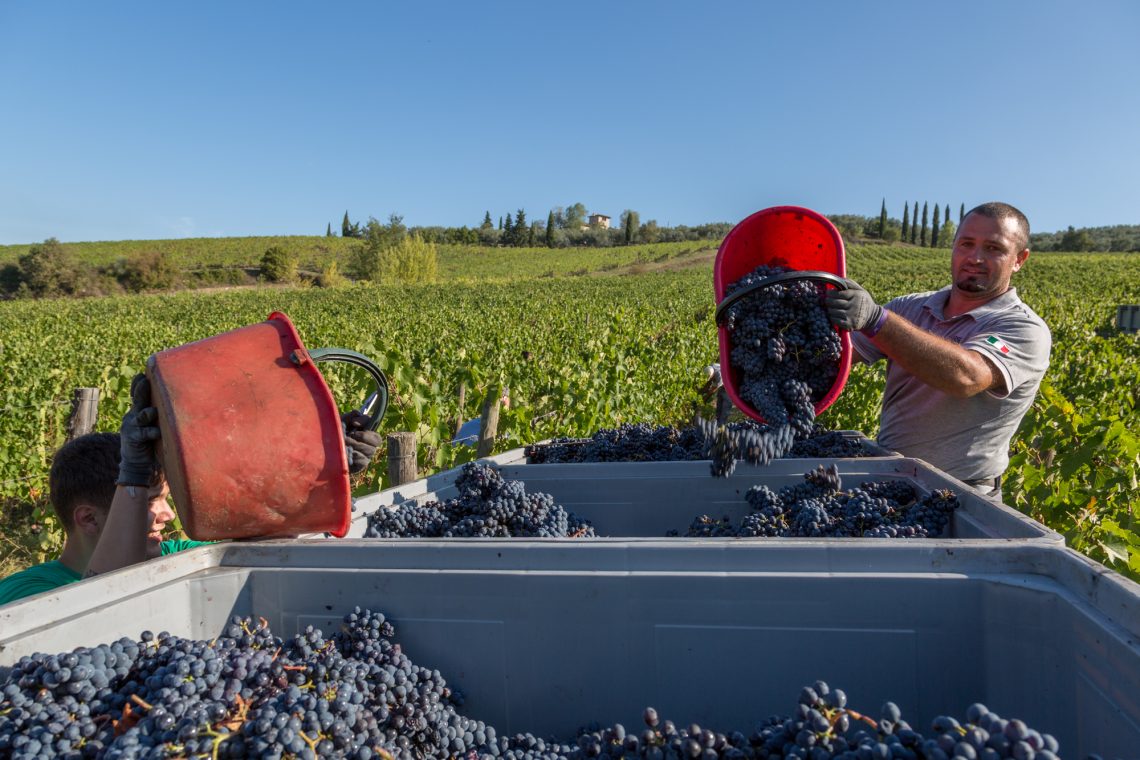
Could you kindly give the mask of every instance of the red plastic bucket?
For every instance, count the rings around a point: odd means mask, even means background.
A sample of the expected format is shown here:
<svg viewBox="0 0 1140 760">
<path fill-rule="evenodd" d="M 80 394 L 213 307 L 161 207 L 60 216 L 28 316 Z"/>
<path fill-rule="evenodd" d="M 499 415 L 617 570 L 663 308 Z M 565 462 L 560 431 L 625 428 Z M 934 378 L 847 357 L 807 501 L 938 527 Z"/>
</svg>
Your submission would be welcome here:
<svg viewBox="0 0 1140 760">
<path fill-rule="evenodd" d="M 147 369 L 162 436 L 159 454 L 184 531 L 195 540 L 287 536 L 310 532 L 327 532 L 339 537 L 348 532 L 352 494 L 339 410 L 315 362 L 325 358 L 340 359 L 364 366 L 372 374 L 384 402 L 366 426 L 375 430 L 387 404 L 387 383 L 378 367 L 361 355 L 337 349 L 306 351 L 288 316 L 275 311 L 267 321 L 157 353 L 148 358 Z"/>
<path fill-rule="evenodd" d="M 777 206 L 756 212 L 739 223 L 730 231 L 719 248 L 714 265 L 714 287 L 717 304 L 724 300 L 727 287 L 761 265 L 784 266 L 794 270 L 827 272 L 842 277 L 846 277 L 844 244 L 841 234 L 826 217 L 810 209 L 794 206 Z M 727 392 L 734 405 L 751 418 L 764 422 L 763 417 L 736 393 L 742 374 L 732 367 L 729 357 L 731 349 L 729 332 L 721 325 L 718 334 L 722 378 Z M 848 331 L 839 331 L 842 344 L 839 372 L 831 388 L 814 406 L 817 415 L 828 408 L 840 395 L 850 372 L 852 349 Z"/>
</svg>

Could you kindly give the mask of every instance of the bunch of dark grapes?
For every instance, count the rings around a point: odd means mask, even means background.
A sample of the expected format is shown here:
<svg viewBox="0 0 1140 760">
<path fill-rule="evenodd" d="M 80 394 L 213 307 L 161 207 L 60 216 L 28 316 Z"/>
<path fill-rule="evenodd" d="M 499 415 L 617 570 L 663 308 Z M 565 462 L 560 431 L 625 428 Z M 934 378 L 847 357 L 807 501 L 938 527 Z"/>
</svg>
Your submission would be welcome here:
<svg viewBox="0 0 1140 760">
<path fill-rule="evenodd" d="M 878 721 L 847 706 L 847 695 L 840 689 L 832 689 L 825 681 L 818 681 L 802 689 L 796 707 L 791 716 L 773 716 L 757 726 L 748 743 L 754 754 L 744 757 L 845 759 L 872 758 L 942 758 L 946 760 L 1000 760 L 1004 758 L 1055 760 L 1059 757 L 1059 743 L 1050 735 L 1028 727 L 1023 721 L 1003 719 L 978 702 L 970 706 L 963 722 L 945 714 L 934 718 L 929 736 L 925 736 L 906 721 L 896 703 L 888 702 L 881 707 Z"/>
<path fill-rule="evenodd" d="M 845 491 L 836 465 L 820 465 L 805 474 L 803 482 L 781 488 L 778 493 L 763 485 L 752 486 L 744 496 L 752 510 L 735 527 L 727 517 L 717 521 L 704 514 L 695 518 L 685 535 L 689 537 L 822 537 L 917 538 L 938 537 L 944 534 L 959 503 L 956 494 L 949 490 L 939 490 L 921 496 L 908 481 L 893 479 L 860 483 L 858 487 Z"/>
<path fill-rule="evenodd" d="M 592 537 L 596 535 L 591 524 L 569 512 L 546 493 L 527 491 L 523 482 L 504 479 L 498 469 L 483 463 L 467 463 L 455 483 L 459 496 L 443 502 L 433 501 L 422 504 L 404 503 L 392 509 L 381 509 L 368 516 L 368 524 L 364 535 L 369 538 L 512 537 Z"/>
<path fill-rule="evenodd" d="M 530 464 L 671 461 L 694 461 L 709 458 L 709 439 L 715 441 L 720 432 L 717 425 L 702 420 L 699 425 L 682 428 L 649 425 L 645 423 L 623 425 L 613 429 L 601 429 L 589 438 L 558 438 L 546 443 L 528 445 L 524 450 Z M 814 424 L 806 437 L 795 439 L 790 449 L 777 458 L 852 458 L 869 456 L 860 440 L 846 437 L 840 431 L 828 431 Z M 724 449 L 729 454 L 734 447 L 757 448 L 763 445 L 769 426 L 749 420 L 723 425 L 725 439 L 732 437 L 736 443 Z"/>
<path fill-rule="evenodd" d="M 622 425 L 613 429 L 601 429 L 588 439 L 559 438 L 548 443 L 527 446 L 525 452 L 531 464 L 554 463 L 611 462 L 680 461 L 702 459 L 704 451 L 704 440 L 696 428 L 679 429 L 674 427 L 639 423 Z"/>
<path fill-rule="evenodd" d="M 797 441 L 812 435 L 815 416 L 814 405 L 831 389 L 838 375 L 842 346 L 840 337 L 829 321 L 822 302 L 822 287 L 810 281 L 791 281 L 759 289 L 726 309 L 723 324 L 730 338 L 729 361 L 741 379 L 736 387 L 739 396 L 764 418 L 766 425 L 755 425 L 733 430 L 707 422 L 703 427 L 714 476 L 725 476 L 733 472 L 737 460 L 762 465 L 786 455 Z M 787 267 L 760 266 L 728 287 L 725 296 L 774 275 L 790 271 Z"/>
<path fill-rule="evenodd" d="M 846 694 L 820 680 L 802 690 L 792 715 L 768 717 L 748 736 L 739 731 L 724 734 L 692 724 L 682 728 L 646 707 L 642 732 L 629 732 L 620 724 L 587 726 L 569 743 L 521 732 L 510 738 L 461 712 L 463 701 L 438 671 L 413 663 L 393 640 L 395 629 L 383 614 L 355 608 L 329 638 L 311 626 L 285 642 L 273 635 L 266 622 L 236 616 L 215 640 L 188 640 L 162 632 L 56 655 L 40 654 L 21 658 L 0 683 L 0 756 L 16 758 L 255 758 L 273 760 L 307 757 L 400 760 L 430 757 L 586 760 L 599 757 L 659 760 L 670 758 L 761 760 L 765 758 L 1028 758 L 1057 760 L 1058 742 L 1018 720 L 1005 720 L 981 704 L 970 705 L 962 722 L 946 715 L 935 718 L 928 738 L 910 726 L 894 703 L 885 703 L 878 722 L 848 707 Z"/>
</svg>

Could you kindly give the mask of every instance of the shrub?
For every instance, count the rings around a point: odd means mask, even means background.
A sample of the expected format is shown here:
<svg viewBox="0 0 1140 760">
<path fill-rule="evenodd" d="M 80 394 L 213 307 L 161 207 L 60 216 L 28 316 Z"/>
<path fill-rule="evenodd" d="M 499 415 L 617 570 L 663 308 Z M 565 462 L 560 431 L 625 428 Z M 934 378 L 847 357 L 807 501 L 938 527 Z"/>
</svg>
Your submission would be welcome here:
<svg viewBox="0 0 1140 760">
<path fill-rule="evenodd" d="M 261 275 L 267 280 L 273 282 L 296 282 L 298 275 L 298 267 L 299 263 L 298 256 L 294 253 L 277 246 L 273 246 L 265 251 L 260 261 L 260 267 Z"/>
<path fill-rule="evenodd" d="M 409 283 L 434 281 L 438 272 L 438 255 L 436 246 L 423 240 L 419 235 L 400 237 L 396 242 L 385 245 L 377 241 L 353 250 L 349 259 L 349 272 L 354 278 L 382 282 L 402 282 Z"/>
<path fill-rule="evenodd" d="M 328 288 L 334 288 L 341 287 L 347 283 L 347 280 L 339 271 L 337 263 L 334 259 L 328 263 L 321 271 L 316 280 L 317 287 Z"/>
<path fill-rule="evenodd" d="M 146 251 L 118 262 L 114 269 L 115 278 L 127 291 L 136 292 L 151 290 L 168 289 L 175 285 L 178 278 L 178 271 L 166 254 L 158 251 Z"/>
<path fill-rule="evenodd" d="M 50 238 L 41 245 L 32 247 L 27 254 L 19 258 L 20 281 L 32 296 L 41 297 L 76 294 L 82 290 L 87 279 L 87 272 L 55 238 Z"/>
</svg>

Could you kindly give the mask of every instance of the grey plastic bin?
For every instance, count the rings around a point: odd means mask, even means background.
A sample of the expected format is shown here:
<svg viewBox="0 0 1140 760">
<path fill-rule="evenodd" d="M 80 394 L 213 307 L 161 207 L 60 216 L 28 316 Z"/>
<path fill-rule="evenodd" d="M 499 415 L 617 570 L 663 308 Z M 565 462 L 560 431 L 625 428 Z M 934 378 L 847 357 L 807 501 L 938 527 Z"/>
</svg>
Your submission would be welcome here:
<svg viewBox="0 0 1140 760">
<path fill-rule="evenodd" d="M 716 519 L 727 516 L 736 524 L 751 510 L 744 497 L 749 487 L 763 483 L 774 490 L 803 481 L 803 473 L 822 463 L 835 463 L 847 488 L 863 481 L 899 478 L 910 482 L 923 492 L 949 488 L 958 494 L 961 505 L 951 522 L 949 535 L 932 541 L 951 539 L 997 539 L 1028 540 L 1062 546 L 1064 537 L 1017 511 L 982 495 L 919 459 L 899 457 L 844 459 L 778 459 L 763 467 L 739 465 L 731 477 L 713 478 L 707 461 L 673 462 L 564 464 L 523 464 L 515 450 L 491 459 L 506 478 L 524 481 L 528 490 L 550 493 L 556 502 L 593 524 L 599 536 L 622 538 L 662 538 L 671 530 L 683 536 L 693 519 L 704 513 Z M 370 513 L 411 500 L 422 502 L 454 498 L 457 494 L 454 483 L 462 468 L 455 469 L 358 499 L 348 537 L 363 537 Z M 833 539 L 879 543 L 888 539 Z M 766 542 L 792 540 L 763 538 L 746 540 Z"/>
<path fill-rule="evenodd" d="M 397 639 L 415 662 L 438 669 L 468 697 L 463 711 L 511 734 L 523 730 L 566 737 L 591 720 L 637 727 L 646 704 L 675 721 L 746 732 L 770 713 L 791 711 L 800 687 L 819 677 L 847 691 L 852 707 L 875 713 L 882 702 L 893 698 L 916 725 L 926 726 L 937 713 L 961 714 L 975 699 L 1058 737 L 1067 758 L 1093 753 L 1134 758 L 1140 738 L 1140 588 L 1067 549 L 1019 544 L 997 551 L 973 541 L 958 547 L 909 545 L 897 551 L 819 541 L 763 547 L 747 542 L 600 542 L 535 551 L 535 541 L 309 541 L 216 545 L 165 557 L 0 608 L 0 666 L 34 651 L 61 651 L 163 628 L 181 636 L 214 637 L 232 614 L 263 615 L 279 635 L 289 635 L 311 624 L 330 631 L 355 604 L 383 611 L 395 622 Z"/>
</svg>

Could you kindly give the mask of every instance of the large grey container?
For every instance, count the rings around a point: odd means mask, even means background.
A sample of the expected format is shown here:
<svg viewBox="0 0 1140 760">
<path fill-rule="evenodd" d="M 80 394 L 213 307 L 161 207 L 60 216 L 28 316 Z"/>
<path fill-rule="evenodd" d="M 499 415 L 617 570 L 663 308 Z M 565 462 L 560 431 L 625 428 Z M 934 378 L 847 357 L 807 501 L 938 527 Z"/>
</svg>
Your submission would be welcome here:
<svg viewBox="0 0 1140 760">
<path fill-rule="evenodd" d="M 549 493 L 555 501 L 593 524 L 599 536 L 626 539 L 665 537 L 670 530 L 683 536 L 695 517 L 705 514 L 716 519 L 727 517 L 736 525 L 751 510 L 744 497 L 749 488 L 762 483 L 777 491 L 784 486 L 803 482 L 803 473 L 822 463 L 835 463 L 847 488 L 869 480 L 904 479 L 923 493 L 941 489 L 954 490 L 961 503 L 944 538 L 923 540 L 968 539 L 1002 539 L 1031 541 L 1063 545 L 1063 537 L 1016 510 L 986 497 L 923 461 L 899 456 L 878 458 L 776 460 L 764 467 L 741 465 L 727 478 L 712 478 L 708 461 L 575 464 L 527 464 L 518 449 L 487 459 L 498 466 L 505 478 L 524 481 L 528 490 Z M 423 502 L 453 498 L 458 494 L 454 483 L 462 468 L 455 469 L 358 499 L 348 537 L 363 537 L 370 513 L 408 501 Z M 835 539 L 878 543 L 888 539 Z M 743 539 L 767 542 L 801 539 L 763 539 Z"/>
<path fill-rule="evenodd" d="M 396 626 L 396 638 L 415 662 L 438 669 L 468 696 L 464 713 L 490 722 L 503 734 L 527 731 L 566 737 L 591 720 L 637 727 L 646 704 L 674 721 L 748 733 L 764 716 L 792 711 L 800 687 L 820 678 L 847 691 L 851 707 L 876 714 L 883 701 L 894 699 L 916 726 L 927 727 L 937 713 L 963 714 L 968 704 L 980 700 L 1006 717 L 1019 717 L 1060 739 L 1065 756 L 1135 757 L 1140 736 L 1140 588 L 1067 549 L 1018 543 L 997 551 L 981 541 L 882 548 L 818 541 L 759 546 L 750 541 L 548 542 L 540 552 L 533 541 L 308 541 L 214 545 L 162 558 L 0 608 L 0 666 L 34 651 L 60 651 L 153 630 L 200 638 L 216 637 L 231 614 L 264 616 L 280 636 L 314 625 L 330 631 L 355 604 L 386 612 Z"/>
</svg>

